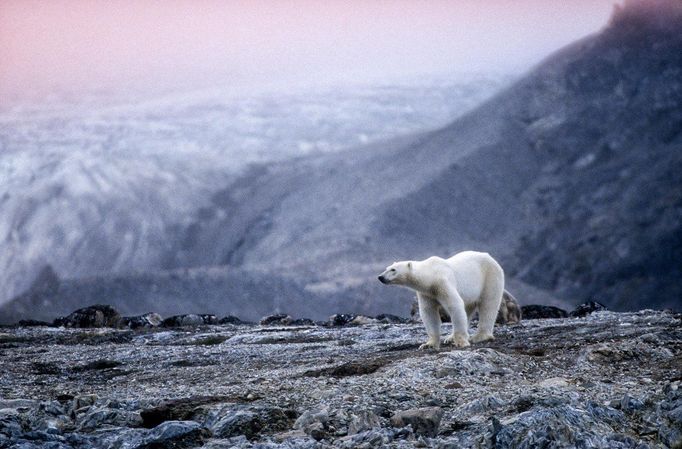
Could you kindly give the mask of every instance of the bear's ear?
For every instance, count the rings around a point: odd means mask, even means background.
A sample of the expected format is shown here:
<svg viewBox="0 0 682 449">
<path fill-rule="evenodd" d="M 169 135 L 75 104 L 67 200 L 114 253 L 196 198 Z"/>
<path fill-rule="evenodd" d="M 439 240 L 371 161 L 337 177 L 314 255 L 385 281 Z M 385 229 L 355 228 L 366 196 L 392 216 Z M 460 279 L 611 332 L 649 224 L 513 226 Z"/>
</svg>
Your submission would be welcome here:
<svg viewBox="0 0 682 449">
<path fill-rule="evenodd" d="M 407 265 L 409 270 L 412 270 L 412 262 L 408 262 L 408 263 Z"/>
</svg>

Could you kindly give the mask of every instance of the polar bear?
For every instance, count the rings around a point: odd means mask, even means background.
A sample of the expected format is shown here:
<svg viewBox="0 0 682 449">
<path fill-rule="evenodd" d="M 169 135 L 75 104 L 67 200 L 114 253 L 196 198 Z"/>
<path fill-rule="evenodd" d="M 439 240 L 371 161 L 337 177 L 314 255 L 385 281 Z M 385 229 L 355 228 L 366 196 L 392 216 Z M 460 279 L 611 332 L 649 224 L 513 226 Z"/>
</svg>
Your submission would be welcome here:
<svg viewBox="0 0 682 449">
<path fill-rule="evenodd" d="M 493 330 L 504 291 L 504 272 L 500 265 L 487 253 L 471 251 L 463 251 L 447 259 L 433 256 L 422 261 L 409 261 L 397 262 L 389 266 L 378 278 L 382 283 L 399 285 L 416 290 L 420 314 L 428 335 L 428 341 L 421 345 L 419 349 L 439 349 L 440 345 L 441 321 L 438 308 L 444 309 L 450 316 L 453 327 L 451 335 L 444 342 L 461 348 L 469 346 L 470 342 L 475 343 L 494 339 Z M 477 309 L 479 314 L 479 321 L 477 331 L 470 339 L 468 332 L 469 319 Z"/>
</svg>

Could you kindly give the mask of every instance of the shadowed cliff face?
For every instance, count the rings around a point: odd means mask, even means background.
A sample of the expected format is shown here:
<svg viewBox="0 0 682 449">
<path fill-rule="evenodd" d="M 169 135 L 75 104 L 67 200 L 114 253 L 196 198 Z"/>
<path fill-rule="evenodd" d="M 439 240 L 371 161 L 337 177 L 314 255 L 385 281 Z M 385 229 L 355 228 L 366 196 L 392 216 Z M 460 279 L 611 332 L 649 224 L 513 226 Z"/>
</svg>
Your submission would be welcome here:
<svg viewBox="0 0 682 449">
<path fill-rule="evenodd" d="M 457 351 L 445 345 L 440 352 L 416 350 L 427 337 L 421 324 L 370 324 L 346 327 L 221 325 L 139 330 L 40 328 L 4 328 L 0 334 L 0 447 L 16 444 L 57 445 L 62 448 L 137 447 L 177 448 L 190 447 L 284 448 L 431 447 L 504 448 L 551 447 L 632 448 L 677 447 L 682 443 L 682 390 L 680 386 L 682 339 L 679 314 L 645 311 L 634 313 L 596 312 L 584 318 L 533 320 L 510 326 L 496 326 L 495 341 Z"/>
<path fill-rule="evenodd" d="M 227 219 L 199 220 L 191 232 L 196 245 L 183 250 L 175 260 L 209 258 L 217 263 L 267 267 L 276 265 L 312 281 L 332 279 L 340 284 L 368 276 L 393 260 L 422 258 L 434 254 L 446 256 L 463 249 L 487 250 L 500 259 L 510 277 L 547 293 L 574 302 L 596 297 L 611 307 L 622 310 L 646 306 L 675 307 L 680 294 L 682 215 L 682 40 L 682 10 L 677 2 L 628 3 L 600 34 L 582 40 L 548 58 L 526 77 L 466 116 L 440 130 L 371 146 L 337 155 L 295 161 L 255 171 L 214 199 L 234 212 Z M 394 295 L 377 284 L 366 287 L 371 298 Z"/>
<path fill-rule="evenodd" d="M 617 310 L 647 306 L 676 306 L 680 294 L 682 215 L 682 38 L 678 31 L 682 23 L 680 6 L 662 10 L 649 9 L 619 12 L 601 35 L 579 42 L 548 59 L 533 73 L 469 117 L 475 123 L 462 126 L 463 120 L 441 132 L 463 145 L 459 136 L 468 129 L 499 123 L 491 142 L 448 166 L 440 176 L 407 197 L 409 201 L 395 200 L 388 208 L 382 224 L 389 234 L 407 228 L 406 234 L 446 246 L 449 234 L 495 247 L 510 275 L 572 301 L 598 297 Z M 411 211 L 417 211 L 421 221 L 409 219 Z M 412 239 L 415 250 L 420 241 Z"/>
<path fill-rule="evenodd" d="M 628 2 L 600 34 L 579 41 L 553 55 L 514 85 L 443 129 L 382 142 L 343 152 L 256 166 L 206 199 L 209 204 L 175 231 L 179 237 L 167 242 L 159 259 L 164 269 L 175 269 L 224 265 L 267 279 L 284 277 L 288 282 L 278 296 L 310 297 L 320 312 L 407 313 L 412 294 L 384 287 L 375 280 L 376 273 L 394 260 L 419 259 L 432 255 L 447 256 L 464 248 L 491 252 L 505 268 L 510 289 L 522 303 L 597 300 L 618 311 L 646 307 L 677 307 L 682 291 L 682 137 L 682 14 L 678 1 L 656 0 L 642 3 Z M 131 276 L 132 293 L 117 300 L 132 305 L 150 289 Z M 193 297 L 170 291 L 164 302 L 186 305 Z M 78 298 L 79 280 L 71 282 L 70 298 Z M 297 315 L 310 315 L 303 309 L 282 310 Z M 25 296 L 4 308 L 14 311 Z M 180 282 L 192 282 L 179 271 Z M 58 292 L 53 303 L 65 297 Z M 226 298 L 239 304 L 240 298 Z"/>
<path fill-rule="evenodd" d="M 580 299 L 596 296 L 603 298 L 614 308 L 624 309 L 648 306 L 678 306 L 682 288 L 678 280 L 682 272 L 682 78 L 682 37 L 678 31 L 682 22 L 682 7 L 678 5 L 670 10 L 649 10 L 643 15 L 626 10 L 616 14 L 610 25 L 598 39 L 579 44 L 575 50 L 552 61 L 534 77 L 521 85 L 527 90 L 551 81 L 559 97 L 551 101 L 562 105 L 559 109 L 549 106 L 550 100 L 534 94 L 524 117 L 529 123 L 526 129 L 529 147 L 545 160 L 535 182 L 523 197 L 537 220 L 523 233 L 515 252 L 520 278 L 537 286 L 550 289 L 561 296 Z"/>
</svg>

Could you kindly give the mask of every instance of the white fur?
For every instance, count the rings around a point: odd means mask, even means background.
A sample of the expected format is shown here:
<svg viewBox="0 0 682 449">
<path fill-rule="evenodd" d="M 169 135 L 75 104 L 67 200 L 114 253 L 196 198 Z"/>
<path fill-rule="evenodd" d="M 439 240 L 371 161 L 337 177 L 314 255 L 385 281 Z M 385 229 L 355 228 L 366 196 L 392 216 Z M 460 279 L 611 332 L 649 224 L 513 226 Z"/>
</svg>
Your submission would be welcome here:
<svg viewBox="0 0 682 449">
<path fill-rule="evenodd" d="M 441 324 L 439 307 L 443 308 L 450 317 L 453 325 L 452 334 L 445 339 L 446 344 L 451 343 L 457 347 L 468 347 L 470 342 L 475 343 L 493 339 L 493 328 L 496 320 L 504 289 L 504 273 L 501 267 L 488 253 L 465 251 L 446 259 L 434 256 L 422 261 L 409 261 L 397 262 L 387 268 L 378 278 L 384 283 L 399 285 L 415 290 L 417 294 L 420 314 L 429 338 L 419 349 L 430 348 L 438 349 L 440 345 Z M 469 320 L 477 309 L 479 313 L 479 322 L 477 332 L 470 338 L 468 332 Z"/>
</svg>

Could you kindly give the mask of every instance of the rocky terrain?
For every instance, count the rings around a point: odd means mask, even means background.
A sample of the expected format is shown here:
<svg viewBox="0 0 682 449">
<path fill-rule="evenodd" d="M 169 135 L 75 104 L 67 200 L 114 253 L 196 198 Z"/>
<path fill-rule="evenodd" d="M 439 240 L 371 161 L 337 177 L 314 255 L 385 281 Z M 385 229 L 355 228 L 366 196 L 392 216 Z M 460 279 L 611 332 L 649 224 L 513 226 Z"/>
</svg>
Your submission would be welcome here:
<svg viewBox="0 0 682 449">
<path fill-rule="evenodd" d="M 597 311 L 580 318 L 524 320 L 517 325 L 496 327 L 496 341 L 461 350 L 445 347 L 439 352 L 416 350 L 426 335 L 421 324 L 403 323 L 391 316 L 358 320 L 351 324 L 341 315 L 324 324 L 273 317 L 260 324 L 201 324 L 211 317 L 175 319 L 158 328 L 159 320 L 136 321 L 139 328 L 7 327 L 0 329 L 0 447 L 31 448 L 318 448 L 423 447 L 446 448 L 682 448 L 682 315 L 648 310 L 634 313 Z M 113 325 L 112 315 L 103 307 L 88 324 Z M 85 324 L 82 314 L 61 322 L 68 325 Z"/>
</svg>

